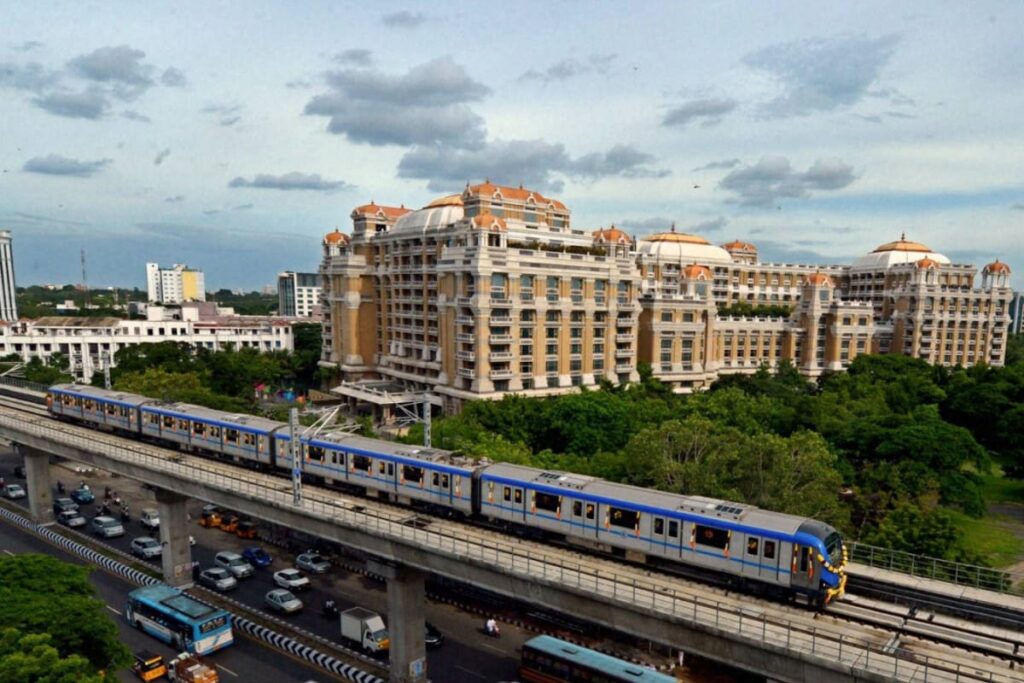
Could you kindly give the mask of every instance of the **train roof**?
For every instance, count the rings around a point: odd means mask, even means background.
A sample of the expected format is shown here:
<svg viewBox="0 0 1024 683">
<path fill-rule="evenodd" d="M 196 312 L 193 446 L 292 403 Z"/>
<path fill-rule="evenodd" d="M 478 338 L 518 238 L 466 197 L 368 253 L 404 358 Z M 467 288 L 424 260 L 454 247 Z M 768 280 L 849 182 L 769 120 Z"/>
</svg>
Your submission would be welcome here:
<svg viewBox="0 0 1024 683">
<path fill-rule="evenodd" d="M 112 390 L 76 383 L 66 383 L 51 386 L 49 391 L 56 391 L 70 393 L 102 400 L 112 401 L 133 406 L 138 406 L 153 400 L 141 395 L 125 392 Z"/>
<path fill-rule="evenodd" d="M 283 427 L 288 427 L 285 423 L 258 416 L 245 414 L 233 414 L 187 403 L 153 402 L 143 408 L 147 411 L 185 417 L 229 427 L 235 426 L 246 429 L 259 431 L 268 433 Z"/>
<path fill-rule="evenodd" d="M 339 431 L 332 432 L 328 431 L 309 437 L 302 438 L 318 446 L 339 446 L 346 450 L 357 450 L 372 455 L 397 456 L 415 459 L 429 463 L 469 468 L 479 464 L 478 460 L 453 451 L 425 447 L 381 440 Z M 279 435 L 287 438 L 288 434 Z"/>
<path fill-rule="evenodd" d="M 525 643 L 525 647 L 605 673 L 615 675 L 618 680 L 628 680 L 640 683 L 675 683 L 675 677 L 638 664 L 633 663 L 550 636 L 543 635 L 532 638 Z"/>
</svg>

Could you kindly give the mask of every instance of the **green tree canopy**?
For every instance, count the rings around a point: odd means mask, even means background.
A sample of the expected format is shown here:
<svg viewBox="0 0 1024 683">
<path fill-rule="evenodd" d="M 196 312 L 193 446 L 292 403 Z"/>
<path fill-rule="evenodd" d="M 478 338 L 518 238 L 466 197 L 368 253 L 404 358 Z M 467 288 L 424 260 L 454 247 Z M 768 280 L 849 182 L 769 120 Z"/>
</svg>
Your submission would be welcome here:
<svg viewBox="0 0 1024 683">
<path fill-rule="evenodd" d="M 76 654 L 62 657 L 52 642 L 52 637 L 49 633 L 24 634 L 14 628 L 6 628 L 0 634 L 0 683 L 101 683 L 105 679 L 86 658 Z"/>
</svg>

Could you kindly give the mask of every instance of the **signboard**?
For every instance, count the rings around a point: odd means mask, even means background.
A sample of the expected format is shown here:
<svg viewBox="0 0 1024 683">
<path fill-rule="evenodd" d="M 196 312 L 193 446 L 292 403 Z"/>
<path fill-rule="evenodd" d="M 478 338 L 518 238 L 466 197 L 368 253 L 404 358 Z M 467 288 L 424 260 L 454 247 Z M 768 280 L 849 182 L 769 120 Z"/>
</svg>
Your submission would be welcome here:
<svg viewBox="0 0 1024 683">
<path fill-rule="evenodd" d="M 409 675 L 412 677 L 425 677 L 426 673 L 426 660 L 425 656 L 409 662 Z"/>
</svg>

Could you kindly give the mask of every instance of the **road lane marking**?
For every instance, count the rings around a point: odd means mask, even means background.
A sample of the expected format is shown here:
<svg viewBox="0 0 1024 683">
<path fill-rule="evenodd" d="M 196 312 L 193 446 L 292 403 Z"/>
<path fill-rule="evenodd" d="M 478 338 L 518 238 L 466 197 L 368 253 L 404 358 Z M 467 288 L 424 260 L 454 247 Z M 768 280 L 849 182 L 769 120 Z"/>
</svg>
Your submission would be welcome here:
<svg viewBox="0 0 1024 683">
<path fill-rule="evenodd" d="M 105 605 L 106 609 L 118 615 L 119 615 L 123 614 L 118 610 L 108 605 Z"/>
<path fill-rule="evenodd" d="M 494 652 L 496 652 L 504 656 L 508 654 L 507 652 L 501 649 L 486 643 L 481 643 L 480 646 L 486 648 Z"/>
<path fill-rule="evenodd" d="M 3 549 L 3 552 L 10 556 L 15 556 L 15 553 L 12 552 L 6 549 Z"/>
<path fill-rule="evenodd" d="M 216 666 L 232 676 L 238 677 L 238 674 L 232 671 L 226 667 L 221 664 L 217 664 Z"/>
<path fill-rule="evenodd" d="M 481 679 L 486 678 L 482 675 L 469 669 L 463 667 L 459 665 L 456 665 L 455 668 L 459 670 L 469 674 L 475 677 Z"/>
</svg>

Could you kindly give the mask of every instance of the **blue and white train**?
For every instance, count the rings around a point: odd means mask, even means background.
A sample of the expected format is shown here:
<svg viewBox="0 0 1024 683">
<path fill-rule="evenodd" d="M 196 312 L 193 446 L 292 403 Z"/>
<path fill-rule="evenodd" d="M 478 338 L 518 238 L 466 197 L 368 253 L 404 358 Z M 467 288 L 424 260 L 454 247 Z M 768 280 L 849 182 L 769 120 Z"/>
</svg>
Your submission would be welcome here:
<svg viewBox="0 0 1024 683">
<path fill-rule="evenodd" d="M 461 516 L 553 538 L 635 561 L 680 567 L 690 574 L 713 574 L 749 588 L 805 598 L 809 603 L 823 606 L 842 595 L 846 584 L 846 549 L 837 530 L 821 521 L 703 497 L 679 495 L 610 482 L 587 476 L 470 459 L 450 451 L 415 447 L 348 434 L 331 433 L 300 437 L 303 476 L 330 486 L 339 486 L 369 496 Z M 200 453 L 224 457 L 249 466 L 288 472 L 292 471 L 289 425 L 256 416 L 232 414 L 182 403 L 166 403 L 138 395 L 73 384 L 50 386 L 47 398 L 48 411 L 55 417 Z"/>
</svg>

